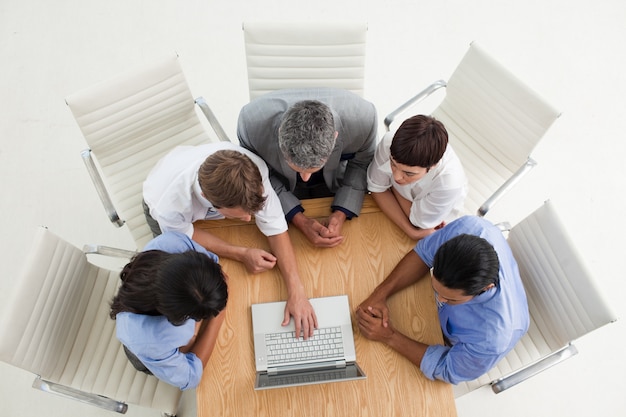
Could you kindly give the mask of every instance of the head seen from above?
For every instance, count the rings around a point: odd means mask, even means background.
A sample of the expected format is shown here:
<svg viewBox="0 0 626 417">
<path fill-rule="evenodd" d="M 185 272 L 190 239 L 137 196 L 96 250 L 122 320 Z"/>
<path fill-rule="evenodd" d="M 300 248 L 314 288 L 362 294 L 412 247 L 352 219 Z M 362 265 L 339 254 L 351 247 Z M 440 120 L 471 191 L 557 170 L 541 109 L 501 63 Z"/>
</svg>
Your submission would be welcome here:
<svg viewBox="0 0 626 417">
<path fill-rule="evenodd" d="M 305 174 L 310 174 L 319 170 L 323 167 L 334 148 L 337 135 L 334 124 L 334 119 L 330 108 L 321 102 L 313 100 L 304 100 L 296 103 L 285 112 L 283 119 L 279 128 L 278 139 L 280 150 L 292 169 Z"/>
<path fill-rule="evenodd" d="M 391 157 L 390 162 L 394 180 L 401 185 L 412 183 L 422 178 L 440 161 L 444 154 L 448 143 L 448 134 L 442 123 L 430 116 L 424 115 L 416 115 L 404 121 L 394 135 L 390 148 Z"/>
<path fill-rule="evenodd" d="M 250 215 L 261 210 L 266 202 L 261 174 L 257 166 L 249 157 L 240 152 L 232 150 L 222 150 L 216 152 L 208 157 L 201 166 L 198 172 L 198 181 L 204 197 L 212 203 L 214 207 L 226 217 L 244 220 L 249 220 Z"/>
<path fill-rule="evenodd" d="M 477 236 L 466 234 L 462 234 L 445 242 L 436 252 L 431 271 L 431 282 L 439 302 L 452 305 L 459 304 L 469 301 L 476 296 L 499 285 L 499 262 L 497 254 L 492 245 L 485 239 Z"/>
<path fill-rule="evenodd" d="M 117 313 L 122 312 L 150 315 L 164 315 L 173 325 L 182 325 L 187 319 L 202 320 L 217 316 L 225 307 L 228 299 L 228 290 L 225 276 L 220 265 L 205 254 L 194 251 L 179 253 L 169 253 L 157 250 L 153 250 L 139 253 L 125 266 L 120 274 L 122 284 L 111 305 L 111 318 L 115 318 Z"/>
</svg>

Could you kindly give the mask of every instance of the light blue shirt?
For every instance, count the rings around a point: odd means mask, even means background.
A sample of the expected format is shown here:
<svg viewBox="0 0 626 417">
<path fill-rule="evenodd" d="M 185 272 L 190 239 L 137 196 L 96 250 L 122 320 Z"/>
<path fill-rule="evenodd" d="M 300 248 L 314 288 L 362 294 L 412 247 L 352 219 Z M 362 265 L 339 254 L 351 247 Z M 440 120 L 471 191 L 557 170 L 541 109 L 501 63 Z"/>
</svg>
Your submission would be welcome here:
<svg viewBox="0 0 626 417">
<path fill-rule="evenodd" d="M 469 234 L 484 238 L 494 247 L 499 259 L 499 285 L 475 297 L 466 303 L 456 305 L 438 304 L 438 314 L 443 334 L 451 346 L 433 345 L 428 347 L 422 360 L 420 368 L 426 377 L 432 380 L 439 379 L 453 384 L 477 378 L 487 372 L 511 350 L 528 329 L 529 323 L 529 316 L 526 296 L 515 259 L 501 231 L 485 219 L 475 216 L 466 216 L 452 222 L 436 232 L 418 242 L 415 248 L 416 252 L 428 267 L 432 267 L 435 253 L 442 244 L 460 234 Z"/>
<path fill-rule="evenodd" d="M 187 344 L 194 335 L 196 321 L 189 319 L 179 326 L 174 326 L 163 316 L 152 316 L 127 312 L 121 312 L 116 315 L 116 334 L 118 339 L 159 379 L 178 387 L 182 390 L 194 388 L 198 385 L 202 377 L 203 367 L 201 360 L 193 353 L 181 353 L 179 347 Z M 191 250 L 206 254 L 217 262 L 217 256 L 196 243 L 184 234 L 176 232 L 167 232 L 152 240 L 145 246 L 144 251 L 153 250 L 160 250 L 170 253 L 180 253 Z"/>
</svg>

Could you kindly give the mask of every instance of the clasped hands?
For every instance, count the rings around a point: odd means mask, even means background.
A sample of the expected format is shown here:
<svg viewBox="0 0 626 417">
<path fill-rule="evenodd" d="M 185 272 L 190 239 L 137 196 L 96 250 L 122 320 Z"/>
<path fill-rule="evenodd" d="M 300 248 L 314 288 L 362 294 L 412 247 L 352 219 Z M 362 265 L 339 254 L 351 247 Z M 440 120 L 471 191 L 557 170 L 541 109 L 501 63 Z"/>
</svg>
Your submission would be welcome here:
<svg viewBox="0 0 626 417">
<path fill-rule="evenodd" d="M 346 219 L 346 214 L 338 210 L 330 215 L 325 221 L 321 222 L 313 218 L 309 218 L 302 213 L 298 213 L 292 220 L 292 223 L 296 225 L 313 245 L 317 247 L 330 248 L 337 246 L 343 242 L 344 236 L 341 234 L 343 225 Z"/>
<path fill-rule="evenodd" d="M 389 319 L 389 311 L 387 306 L 385 300 L 377 300 L 368 298 L 356 308 L 356 312 L 357 324 L 360 331 L 367 339 L 381 342 L 385 342 L 391 338 L 395 331 Z"/>
</svg>

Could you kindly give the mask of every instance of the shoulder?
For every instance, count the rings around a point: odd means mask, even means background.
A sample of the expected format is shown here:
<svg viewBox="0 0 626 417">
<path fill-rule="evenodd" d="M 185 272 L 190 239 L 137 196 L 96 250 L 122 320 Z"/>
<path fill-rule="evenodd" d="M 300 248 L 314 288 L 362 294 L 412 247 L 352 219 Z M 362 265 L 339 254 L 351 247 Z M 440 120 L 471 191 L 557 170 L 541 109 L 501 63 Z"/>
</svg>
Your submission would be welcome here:
<svg viewBox="0 0 626 417">
<path fill-rule="evenodd" d="M 187 169 L 194 170 L 202 164 L 206 158 L 219 150 L 232 148 L 238 146 L 230 142 L 219 141 L 221 142 L 216 142 L 193 146 L 177 146 L 168 153 L 157 163 L 157 167 L 170 167 L 174 165 L 179 166 L 183 169 Z"/>
<path fill-rule="evenodd" d="M 418 242 L 415 247 L 415 251 L 420 255 L 427 265 L 432 265 L 432 259 L 439 247 L 449 240 L 462 234 L 468 234 L 483 237 L 488 230 L 490 235 L 494 231 L 502 235 L 500 231 L 490 222 L 480 217 L 476 216 L 466 215 L 455 220 Z"/>
<path fill-rule="evenodd" d="M 169 253 L 180 253 L 190 251 L 194 251 L 205 254 L 217 262 L 218 260 L 217 256 L 194 241 L 188 235 L 178 232 L 165 232 L 147 243 L 143 250 L 143 251 L 154 250 L 160 250 Z"/>
<path fill-rule="evenodd" d="M 164 316 L 154 316 L 125 312 L 117 313 L 116 320 L 116 334 L 118 339 L 132 351 L 139 356 L 153 357 L 186 344 L 193 335 L 195 328 L 195 322 L 192 320 L 188 320 L 179 326 L 175 326 L 168 321 Z"/>
</svg>

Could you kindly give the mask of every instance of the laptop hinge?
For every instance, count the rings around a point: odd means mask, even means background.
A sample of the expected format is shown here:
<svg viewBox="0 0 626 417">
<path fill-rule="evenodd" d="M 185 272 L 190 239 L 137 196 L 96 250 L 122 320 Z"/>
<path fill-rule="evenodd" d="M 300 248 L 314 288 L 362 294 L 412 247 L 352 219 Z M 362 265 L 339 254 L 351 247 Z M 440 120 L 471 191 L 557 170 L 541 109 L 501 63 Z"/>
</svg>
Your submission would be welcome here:
<svg viewBox="0 0 626 417">
<path fill-rule="evenodd" d="M 268 375 L 277 375 L 283 373 L 304 372 L 313 370 L 334 369 L 340 369 L 346 367 L 346 360 L 335 360 L 325 362 L 288 365 L 277 367 L 268 367 L 267 371 Z"/>
</svg>

